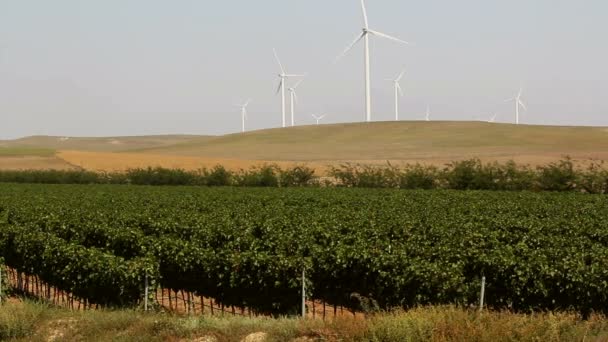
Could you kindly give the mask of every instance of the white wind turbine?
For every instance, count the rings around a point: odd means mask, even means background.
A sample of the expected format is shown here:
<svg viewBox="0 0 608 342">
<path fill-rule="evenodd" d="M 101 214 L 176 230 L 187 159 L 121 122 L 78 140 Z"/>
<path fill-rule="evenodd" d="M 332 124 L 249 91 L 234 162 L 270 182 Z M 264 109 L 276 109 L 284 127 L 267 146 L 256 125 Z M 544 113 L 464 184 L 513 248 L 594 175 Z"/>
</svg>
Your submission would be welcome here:
<svg viewBox="0 0 608 342">
<path fill-rule="evenodd" d="M 398 76 L 396 79 L 385 79 L 394 83 L 395 101 L 395 121 L 399 121 L 399 98 L 400 96 L 404 96 L 403 91 L 399 83 L 405 74 L 405 68 Z"/>
<path fill-rule="evenodd" d="M 370 59 L 370 43 L 369 39 L 371 35 L 377 36 L 401 43 L 406 44 L 410 44 L 402 40 L 377 31 L 370 29 L 369 26 L 368 18 L 364 0 L 361 0 L 361 4 L 364 22 L 363 32 L 353 41 L 337 59 L 338 60 L 348 53 L 362 38 L 364 41 L 365 87 L 366 118 L 367 123 L 371 121 L 371 82 Z"/>
<path fill-rule="evenodd" d="M 301 84 L 303 80 L 299 80 L 293 87 L 288 88 L 290 95 L 291 124 L 292 127 L 295 126 L 295 105 L 298 101 L 298 99 L 296 91 L 297 87 Z"/>
<path fill-rule="evenodd" d="M 325 114 L 318 116 L 314 114 L 312 114 L 312 116 L 316 121 L 316 125 L 319 125 L 321 120 L 326 116 Z"/>
<path fill-rule="evenodd" d="M 425 115 L 425 119 L 427 122 L 430 121 L 430 105 L 427 105 L 427 107 Z"/>
<path fill-rule="evenodd" d="M 522 100 L 523 87 L 520 87 L 520 89 L 516 97 L 505 100 L 505 102 L 515 101 L 515 106 L 516 124 L 519 125 L 520 117 L 520 105 L 527 112 L 527 108 L 525 104 Z"/>
<path fill-rule="evenodd" d="M 245 104 L 239 105 L 234 105 L 237 107 L 241 108 L 241 112 L 242 128 L 242 132 L 245 132 L 245 122 L 247 118 L 247 108 L 251 101 L 251 98 L 244 103 Z"/>
<path fill-rule="evenodd" d="M 494 114 L 488 121 L 490 123 L 495 123 L 496 121 L 496 117 L 497 119 L 498 114 Z"/>
<path fill-rule="evenodd" d="M 287 74 L 281 62 L 275 49 L 273 49 L 274 56 L 280 68 L 281 72 L 279 75 L 280 81 L 277 91 L 277 93 L 281 92 L 282 100 L 282 127 L 286 127 L 286 103 L 285 88 L 286 82 L 288 78 L 297 77 L 302 77 L 305 75 L 291 74 Z"/>
</svg>

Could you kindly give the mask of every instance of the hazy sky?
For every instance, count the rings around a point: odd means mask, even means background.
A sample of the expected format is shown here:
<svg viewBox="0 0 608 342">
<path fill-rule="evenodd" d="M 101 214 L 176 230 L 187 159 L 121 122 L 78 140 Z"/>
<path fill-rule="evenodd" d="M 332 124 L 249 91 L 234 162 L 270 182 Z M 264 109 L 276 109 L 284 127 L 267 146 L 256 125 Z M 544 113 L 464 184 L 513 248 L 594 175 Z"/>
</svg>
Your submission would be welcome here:
<svg viewBox="0 0 608 342">
<path fill-rule="evenodd" d="M 248 127 L 254 129 L 280 126 L 280 97 L 275 95 L 278 69 L 271 50 L 276 47 L 288 71 L 310 74 L 299 88 L 298 124 L 312 124 L 311 113 L 326 112 L 329 122 L 363 121 L 363 47 L 359 45 L 336 65 L 332 61 L 360 32 L 362 18 L 358 0 L 218 0 L 0 0 L 0 139 L 36 134 L 81 136 L 102 135 L 132 135 L 174 133 L 215 134 L 235 132 L 240 129 L 239 109 L 232 105 L 253 97 Z M 513 122 L 513 106 L 503 100 L 514 95 L 523 81 L 528 112 L 522 114 L 522 122 L 536 124 L 595 125 L 608 126 L 608 0 L 429 0 L 423 1 L 367 0 L 371 27 L 414 43 L 413 47 L 373 38 L 372 49 L 373 104 L 374 120 L 390 120 L 393 116 L 392 85 L 383 79 L 396 76 L 403 66 L 409 70 L 402 84 L 406 94 L 401 103 L 403 119 L 421 119 L 429 103 L 433 119 L 452 120 L 488 119 L 496 111 L 500 122 Z"/>
</svg>

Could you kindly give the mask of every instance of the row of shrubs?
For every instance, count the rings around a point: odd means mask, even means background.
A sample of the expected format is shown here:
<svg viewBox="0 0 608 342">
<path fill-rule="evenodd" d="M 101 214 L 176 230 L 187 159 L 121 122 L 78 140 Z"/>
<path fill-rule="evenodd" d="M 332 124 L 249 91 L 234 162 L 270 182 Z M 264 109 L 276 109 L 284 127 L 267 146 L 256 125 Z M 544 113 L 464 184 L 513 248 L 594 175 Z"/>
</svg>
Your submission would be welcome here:
<svg viewBox="0 0 608 342">
<path fill-rule="evenodd" d="M 311 167 L 299 166 L 283 169 L 275 165 L 264 165 L 247 170 L 231 171 L 220 165 L 210 169 L 205 168 L 195 171 L 160 168 L 132 169 L 125 172 L 106 173 L 87 171 L 30 170 L 18 171 L 0 171 L 0 182 L 21 183 L 66 184 L 113 184 L 162 185 L 220 186 L 266 187 L 302 187 L 307 186 L 420 189 L 489 190 L 514 191 L 575 191 L 600 194 L 608 193 L 608 170 L 602 162 L 591 161 L 585 168 L 577 168 L 570 158 L 566 158 L 561 161 L 534 168 L 526 165 L 519 165 L 512 161 L 504 163 L 484 163 L 476 159 L 454 162 L 442 167 L 415 164 L 397 167 L 389 163 L 385 166 L 373 166 L 353 164 L 345 164 L 330 169 L 327 177 L 319 177 Z"/>
<path fill-rule="evenodd" d="M 79 170 L 36 170 L 0 171 L 0 183 L 28 183 L 51 184 L 124 184 L 162 186 L 234 186 L 257 187 L 276 187 L 315 186 L 320 185 L 319 178 L 315 176 L 315 170 L 305 166 L 297 166 L 286 169 L 282 169 L 274 165 L 265 165 L 247 170 L 231 171 L 220 165 L 218 165 L 210 169 L 205 168 L 194 171 L 188 171 L 181 169 L 170 169 L 158 167 L 154 168 L 142 168 L 130 169 L 124 172 L 98 172 Z"/>
<path fill-rule="evenodd" d="M 396 167 L 389 164 L 385 167 L 364 166 L 347 164 L 337 168 L 333 168 L 330 173 L 340 186 L 355 187 L 381 188 L 424 189 L 485 190 L 510 191 L 557 191 L 561 192 L 572 191 L 600 194 L 608 193 L 608 171 L 603 162 L 591 161 L 583 168 L 577 167 L 569 157 L 563 160 L 534 168 L 527 165 L 519 165 L 512 161 L 504 163 L 483 163 L 477 159 L 454 162 L 447 165 L 443 168 L 418 164 L 401 167 Z"/>
</svg>

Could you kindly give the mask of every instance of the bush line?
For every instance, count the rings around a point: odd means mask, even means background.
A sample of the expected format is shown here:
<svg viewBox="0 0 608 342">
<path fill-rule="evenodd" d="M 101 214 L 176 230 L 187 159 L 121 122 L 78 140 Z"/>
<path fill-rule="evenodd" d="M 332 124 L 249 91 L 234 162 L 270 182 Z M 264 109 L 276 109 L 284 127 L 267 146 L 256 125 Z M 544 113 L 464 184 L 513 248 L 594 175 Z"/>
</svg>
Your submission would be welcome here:
<svg viewBox="0 0 608 342">
<path fill-rule="evenodd" d="M 220 165 L 210 169 L 204 168 L 194 171 L 156 167 L 130 169 L 125 172 L 98 172 L 79 170 L 34 170 L 0 171 L 0 183 L 64 184 L 122 184 L 160 186 L 224 186 L 247 187 L 349 187 L 372 188 L 476 190 L 580 192 L 598 194 L 608 193 L 608 169 L 603 162 L 591 161 L 586 168 L 577 168 L 569 157 L 559 161 L 535 168 L 510 161 L 505 163 L 484 163 L 477 159 L 458 161 L 440 167 L 417 164 L 410 164 L 400 167 L 394 166 L 389 163 L 384 166 L 373 166 L 357 164 L 343 164 L 338 167 L 331 167 L 326 178 L 318 176 L 312 168 L 302 165 L 284 169 L 274 165 L 264 165 L 240 171 L 231 171 Z"/>
</svg>

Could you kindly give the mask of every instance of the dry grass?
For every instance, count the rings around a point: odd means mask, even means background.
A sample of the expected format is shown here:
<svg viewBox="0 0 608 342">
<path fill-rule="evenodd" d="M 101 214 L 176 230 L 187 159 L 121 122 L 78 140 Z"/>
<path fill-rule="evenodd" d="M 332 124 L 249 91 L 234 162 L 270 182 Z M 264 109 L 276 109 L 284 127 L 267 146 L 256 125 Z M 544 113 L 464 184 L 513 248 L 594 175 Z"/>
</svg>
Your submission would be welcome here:
<svg viewBox="0 0 608 342">
<path fill-rule="evenodd" d="M 24 147 L 32 147 L 37 148 L 42 147 L 57 150 L 61 149 L 68 150 L 96 151 L 101 152 L 116 152 L 135 149 L 156 148 L 178 144 L 186 142 L 201 142 L 213 137 L 200 136 L 178 135 L 159 135 L 157 136 L 114 137 L 64 137 L 42 136 L 33 136 L 15 140 L 7 141 L 1 141 L 0 146 L 13 147 L 17 146 Z"/>
<path fill-rule="evenodd" d="M 70 164 L 89 170 L 98 171 L 124 171 L 128 169 L 154 167 L 175 168 L 187 170 L 197 170 L 203 168 L 211 168 L 217 165 L 221 165 L 230 170 L 236 171 L 266 164 L 275 164 L 282 167 L 288 167 L 301 164 L 296 162 L 276 161 L 244 160 L 224 158 L 211 158 L 187 156 L 181 156 L 159 155 L 143 153 L 114 153 L 71 151 L 59 151 L 58 156 Z M 323 173 L 327 165 L 318 163 L 305 163 Z"/>
<path fill-rule="evenodd" d="M 512 160 L 520 164 L 543 165 L 557 161 L 568 155 L 575 161 L 595 160 L 608 160 L 608 129 L 595 127 L 561 127 L 496 124 L 476 122 L 377 122 L 365 124 L 345 124 L 295 127 L 283 129 L 273 129 L 215 137 L 193 136 L 165 136 L 98 138 L 71 138 L 66 140 L 56 137 L 32 137 L 1 144 L 11 147 L 16 145 L 35 146 L 60 150 L 59 156 L 69 164 L 90 170 L 121 171 L 130 168 L 162 166 L 168 168 L 180 168 L 190 170 L 221 164 L 232 170 L 246 169 L 266 163 L 273 163 L 285 167 L 304 163 L 317 170 L 317 174 L 324 174 L 328 166 L 349 162 L 375 165 L 384 164 L 388 161 L 396 165 L 417 163 L 440 166 L 454 161 L 477 158 L 485 162 Z M 35 164 L 30 168 L 61 168 L 55 160 L 48 159 Z M 10 168 L 28 168 L 30 164 L 24 163 Z M 8 160 L 0 161 L 0 169 L 8 165 Z"/>
<path fill-rule="evenodd" d="M 608 132 L 607 128 L 587 127 L 563 127 L 492 124 L 480 122 L 376 122 L 364 123 L 293 127 L 284 129 L 274 129 L 222 136 L 200 142 L 186 142 L 166 147 L 150 149 L 146 152 L 158 154 L 201 156 L 217 158 L 294 161 L 331 162 L 340 160 L 353 161 L 391 161 L 428 162 L 461 160 L 476 157 L 486 160 L 498 160 L 513 159 L 518 162 L 529 163 L 553 161 L 567 154 L 576 159 L 608 159 Z"/>
<path fill-rule="evenodd" d="M 0 339 L 18 341 L 239 341 L 252 334 L 267 335 L 267 341 L 415 341 L 494 341 L 608 341 L 608 321 L 605 317 L 593 316 L 587 321 L 581 321 L 576 315 L 567 313 L 543 313 L 528 315 L 488 312 L 481 315 L 476 312 L 450 307 L 432 307 L 375 316 L 366 320 L 345 318 L 326 322 L 319 320 L 253 318 L 176 316 L 162 313 L 144 313 L 131 310 L 70 312 L 31 302 L 17 302 L 13 301 L 0 308 Z"/>
<path fill-rule="evenodd" d="M 50 157 L 31 156 L 15 157 L 4 157 L 0 156 L 0 170 L 44 170 L 48 169 L 63 170 L 67 170 L 78 169 L 73 165 L 71 165 L 64 160 L 54 156 Z"/>
</svg>

